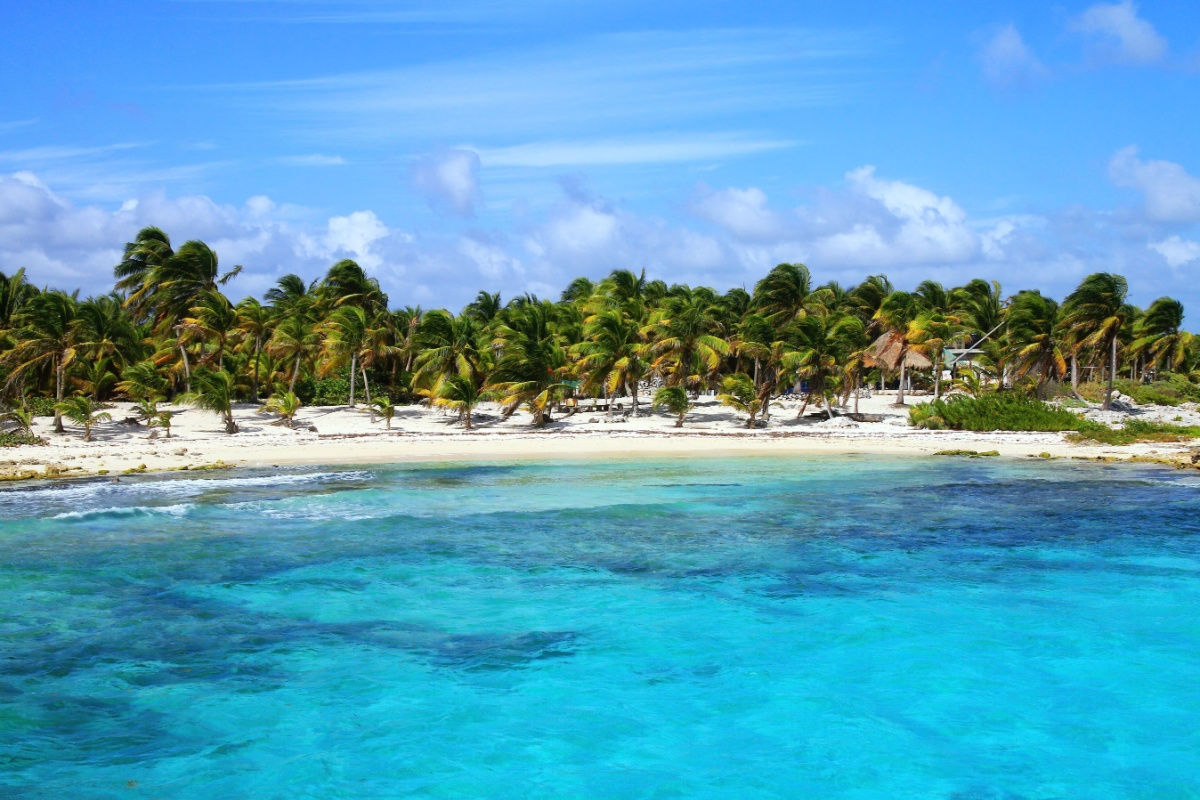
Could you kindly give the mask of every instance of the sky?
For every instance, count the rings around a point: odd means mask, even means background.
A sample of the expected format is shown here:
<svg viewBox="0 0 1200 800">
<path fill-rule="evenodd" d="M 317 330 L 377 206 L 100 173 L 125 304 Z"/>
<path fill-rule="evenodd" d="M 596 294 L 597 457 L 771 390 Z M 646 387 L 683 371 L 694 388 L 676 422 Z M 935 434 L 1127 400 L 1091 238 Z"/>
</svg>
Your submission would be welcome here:
<svg viewBox="0 0 1200 800">
<path fill-rule="evenodd" d="M 819 282 L 853 283 L 883 272 L 901 289 L 930 278 L 955 286 L 975 277 L 999 281 L 1005 294 L 1035 287 L 1060 299 L 1091 271 L 1118 271 L 1130 279 L 1130 299 L 1143 307 L 1164 294 L 1183 300 L 1192 329 L 1200 324 L 1200 21 L 1192 2 L 976 2 L 664 2 L 540 0 L 411 2 L 295 0 L 9 3 L 0 37 L 0 273 L 24 267 L 33 283 L 97 294 L 108 291 L 123 244 L 148 224 L 165 229 L 175 245 L 201 238 L 217 250 L 223 267 L 245 267 L 226 290 L 234 298 L 261 294 L 286 272 L 315 279 L 340 258 L 354 258 L 379 279 L 393 306 L 460 307 L 481 290 L 556 298 L 571 279 L 628 268 L 671 283 L 749 288 L 778 262 L 803 262 Z"/>
</svg>

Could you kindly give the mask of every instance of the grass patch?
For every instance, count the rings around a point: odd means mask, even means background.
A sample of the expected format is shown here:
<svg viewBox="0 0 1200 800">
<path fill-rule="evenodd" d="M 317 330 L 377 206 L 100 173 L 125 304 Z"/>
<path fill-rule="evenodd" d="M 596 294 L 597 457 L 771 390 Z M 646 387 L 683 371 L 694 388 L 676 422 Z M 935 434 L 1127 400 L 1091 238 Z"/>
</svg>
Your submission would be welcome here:
<svg viewBox="0 0 1200 800">
<path fill-rule="evenodd" d="M 1200 426 L 1188 426 L 1167 424 L 1134 419 L 1126 422 L 1121 428 L 1115 429 L 1093 423 L 1068 437 L 1072 441 L 1079 442 L 1092 441 L 1112 445 L 1123 445 L 1141 442 L 1161 442 L 1166 443 L 1186 441 L 1200 437 Z"/>
<path fill-rule="evenodd" d="M 1140 405 L 1149 404 L 1172 406 L 1177 406 L 1185 402 L 1200 402 L 1200 386 L 1192 382 L 1184 375 L 1173 373 L 1163 373 L 1158 379 L 1150 383 L 1144 383 L 1127 379 L 1118 379 L 1114 384 L 1114 388 Z M 1107 388 L 1105 383 L 1088 382 L 1079 385 L 1079 394 L 1094 403 L 1103 402 Z"/>
</svg>

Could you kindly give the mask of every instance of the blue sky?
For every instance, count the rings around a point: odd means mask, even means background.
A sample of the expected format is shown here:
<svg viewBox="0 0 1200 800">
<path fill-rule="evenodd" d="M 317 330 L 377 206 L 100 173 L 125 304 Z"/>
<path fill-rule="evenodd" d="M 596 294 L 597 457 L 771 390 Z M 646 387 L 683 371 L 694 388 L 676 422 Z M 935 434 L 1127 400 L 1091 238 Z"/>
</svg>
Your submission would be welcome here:
<svg viewBox="0 0 1200 800">
<path fill-rule="evenodd" d="M 153 2 L 11 5 L 0 49 L 0 272 L 26 266 L 34 283 L 104 292 L 122 244 L 146 224 L 160 225 L 177 242 L 200 237 L 216 247 L 225 265 L 245 265 L 230 294 L 259 294 L 287 271 L 314 277 L 340 257 L 354 257 L 379 276 L 394 305 L 459 306 L 481 288 L 555 296 L 572 277 L 631 267 L 671 282 L 748 287 L 778 261 L 804 261 L 819 279 L 852 283 L 880 271 L 904 288 L 929 276 L 953 285 L 977 276 L 1061 296 L 1092 270 L 1122 271 L 1140 305 L 1164 293 L 1180 297 L 1200 319 L 1200 19 L 1191 3 L 925 3 L 921 4 L 636 2 L 323 2 L 319 0 L 162 0 Z"/>
</svg>

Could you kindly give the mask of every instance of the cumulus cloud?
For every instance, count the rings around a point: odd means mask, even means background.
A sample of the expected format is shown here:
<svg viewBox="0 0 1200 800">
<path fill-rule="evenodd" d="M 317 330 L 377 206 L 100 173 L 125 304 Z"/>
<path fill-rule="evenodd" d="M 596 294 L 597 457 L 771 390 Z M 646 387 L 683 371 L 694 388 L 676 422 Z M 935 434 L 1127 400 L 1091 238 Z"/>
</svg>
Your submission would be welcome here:
<svg viewBox="0 0 1200 800">
<path fill-rule="evenodd" d="M 986 41 L 977 55 L 984 78 L 992 85 L 998 88 L 1006 88 L 1029 84 L 1048 75 L 1048 70 L 1026 44 L 1015 26 L 1009 24 L 1002 27 Z"/>
<path fill-rule="evenodd" d="M 1190 174 L 1178 163 L 1160 160 L 1141 160 L 1137 146 L 1129 146 L 1117 151 L 1110 160 L 1108 170 L 1110 179 L 1119 186 L 1135 189 L 1143 195 L 1146 216 L 1152 221 L 1163 222 L 1188 222 L 1200 220 L 1200 179 Z"/>
<path fill-rule="evenodd" d="M 1090 7 L 1072 22 L 1073 29 L 1088 36 L 1092 40 L 1095 56 L 1107 61 L 1135 64 L 1147 64 L 1161 61 L 1167 53 L 1167 42 L 1157 31 L 1152 24 L 1138 16 L 1138 7 L 1130 0 L 1122 0 L 1116 3 L 1099 3 Z"/>
<path fill-rule="evenodd" d="M 761 240 L 777 238 L 786 227 L 780 216 L 768 208 L 767 197 L 763 191 L 756 187 L 717 190 L 701 185 L 691 203 L 692 212 L 729 231 L 739 238 L 749 240 Z"/>
<path fill-rule="evenodd" d="M 900 263 L 941 263 L 967 260 L 976 256 L 979 249 L 978 239 L 968 226 L 965 211 L 950 198 L 909 183 L 876 177 L 874 166 L 864 166 L 846 173 L 850 196 L 862 210 L 859 220 L 847 228 L 819 235 L 813 244 L 818 254 L 841 263 L 857 265 L 882 265 Z"/>
<path fill-rule="evenodd" d="M 478 196 L 478 174 L 480 162 L 478 154 L 473 151 L 462 149 L 448 149 L 421 157 L 412 166 L 413 184 L 424 196 L 432 208 L 466 217 L 473 215 Z"/>
<path fill-rule="evenodd" d="M 1195 262 L 1200 261 L 1200 242 L 1182 239 L 1179 235 L 1173 235 L 1163 240 L 1151 243 L 1148 247 L 1162 256 L 1170 267 L 1174 268 Z"/>
</svg>

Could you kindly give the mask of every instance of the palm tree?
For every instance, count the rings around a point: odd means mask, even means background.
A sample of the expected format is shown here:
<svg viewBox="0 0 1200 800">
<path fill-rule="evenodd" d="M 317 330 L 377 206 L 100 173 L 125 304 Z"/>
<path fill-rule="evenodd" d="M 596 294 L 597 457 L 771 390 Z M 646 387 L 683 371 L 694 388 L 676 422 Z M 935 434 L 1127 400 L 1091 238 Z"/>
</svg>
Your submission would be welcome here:
<svg viewBox="0 0 1200 800">
<path fill-rule="evenodd" d="M 202 341 L 211 341 L 213 349 L 203 360 L 215 364 L 218 370 L 224 369 L 224 361 L 229 334 L 233 331 L 238 321 L 237 312 L 227 298 L 218 290 L 207 290 L 200 294 L 190 311 L 190 315 L 181 319 L 178 328 L 196 335 Z"/>
<path fill-rule="evenodd" d="M 160 411 L 156 418 L 150 420 L 148 424 L 152 427 L 160 427 L 164 428 L 165 432 L 164 438 L 171 438 L 171 427 L 173 412 L 168 410 Z"/>
<path fill-rule="evenodd" d="M 1074 335 L 1077 342 L 1076 347 L 1099 347 L 1106 353 L 1108 381 L 1103 408 L 1110 408 L 1117 363 L 1117 346 L 1120 333 L 1133 312 L 1132 308 L 1125 303 L 1128 288 L 1126 280 L 1121 276 L 1110 273 L 1095 273 L 1085 278 L 1066 299 L 1063 307 L 1065 324 Z"/>
<path fill-rule="evenodd" d="M 258 402 L 260 378 L 260 364 L 263 347 L 272 332 L 273 316 L 272 309 L 262 305 L 253 298 L 245 298 L 236 306 L 236 327 L 250 344 L 253 364 L 250 402 Z"/>
<path fill-rule="evenodd" d="M 476 384 L 468 377 L 452 374 L 444 377 L 433 390 L 424 390 L 428 395 L 432 406 L 446 408 L 456 411 L 464 421 L 465 429 L 472 430 L 472 411 L 485 395 Z"/>
<path fill-rule="evenodd" d="M 744 373 L 735 373 L 724 378 L 721 385 L 723 391 L 717 395 L 717 399 L 720 403 L 730 406 L 743 413 L 748 414 L 747 429 L 755 426 L 756 417 L 762 405 L 752 379 Z"/>
<path fill-rule="evenodd" d="M 463 308 L 461 316 L 468 317 L 483 325 L 489 324 L 500 313 L 502 306 L 500 293 L 489 293 L 485 291 L 479 291 L 474 301 Z"/>
<path fill-rule="evenodd" d="M 29 299 L 38 293 L 38 289 L 27 282 L 24 268 L 20 268 L 11 276 L 7 276 L 0 272 L 0 331 L 9 328 L 20 310 Z"/>
<path fill-rule="evenodd" d="M 554 314 L 553 305 L 542 302 L 525 302 L 508 314 L 506 322 L 500 325 L 496 333 L 499 357 L 485 389 L 499 398 L 504 416 L 510 416 L 520 405 L 526 405 L 533 417 L 535 426 L 542 427 L 550 420 L 550 412 L 554 402 L 562 398 L 570 386 L 563 381 L 567 362 L 566 353 L 551 327 Z"/>
<path fill-rule="evenodd" d="M 669 296 L 642 332 L 651 340 L 650 352 L 655 358 L 651 368 L 666 377 L 668 385 L 684 385 L 701 382 L 705 375 L 718 369 L 722 357 L 729 353 L 729 344 L 721 337 L 722 331 L 717 309 L 710 294 L 685 289 L 682 293 Z M 693 371 L 698 366 L 699 373 Z"/>
<path fill-rule="evenodd" d="M 84 427 L 83 441 L 90 442 L 92 427 L 97 423 L 111 420 L 111 415 L 107 412 L 98 410 L 99 406 L 89 398 L 83 395 L 74 395 L 54 404 L 56 412 L 65 416 L 73 422 Z"/>
<path fill-rule="evenodd" d="M 293 313 L 283 318 L 277 325 L 267 343 L 267 353 L 273 357 L 281 359 L 291 364 L 288 392 L 293 392 L 300 372 L 303 359 L 316 353 L 320 347 L 322 334 L 312 323 L 305 313 Z"/>
<path fill-rule="evenodd" d="M 1008 326 L 1005 332 L 1005 359 L 1011 363 L 1015 379 L 1020 379 L 1036 373 L 1039 387 L 1047 381 L 1065 376 L 1067 369 L 1064 343 L 1060 335 L 1060 323 L 1059 305 L 1052 299 L 1042 296 L 1040 292 L 1025 290 L 1013 297 L 1007 311 Z"/>
<path fill-rule="evenodd" d="M 0 416 L 0 423 L 6 424 L 11 426 L 8 432 L 12 432 L 23 433 L 32 437 L 33 414 L 32 410 L 18 407 L 9 409 L 3 412 Z"/>
<path fill-rule="evenodd" d="M 378 414 L 384 418 L 387 430 L 391 430 L 391 424 L 395 411 L 394 405 L 389 397 L 383 395 L 375 399 L 372 404 Z"/>
<path fill-rule="evenodd" d="M 136 363 L 125 368 L 122 373 L 122 380 L 115 385 L 116 389 L 135 401 L 161 397 L 167 389 L 167 381 L 158 370 L 152 360 L 148 359 Z"/>
<path fill-rule="evenodd" d="M 416 345 L 421 350 L 414 363 L 413 385 L 422 388 L 432 388 L 445 376 L 454 374 L 478 380 L 482 372 L 483 353 L 480 344 L 480 329 L 476 317 L 465 313 L 456 317 L 447 311 L 439 309 L 426 313 L 421 321 L 416 337 Z"/>
<path fill-rule="evenodd" d="M 1182 303 L 1169 297 L 1160 297 L 1152 303 L 1135 326 L 1135 338 L 1129 349 L 1136 356 L 1146 355 L 1149 365 L 1164 367 L 1169 370 L 1180 370 L 1186 361 L 1193 334 L 1182 330 L 1184 311 Z"/>
<path fill-rule="evenodd" d="M 814 301 L 811 275 L 806 265 L 783 263 L 778 265 L 756 284 L 754 292 L 755 301 L 758 307 L 773 324 L 781 324 L 804 315 L 809 311 Z"/>
<path fill-rule="evenodd" d="M 236 434 L 238 429 L 233 416 L 232 405 L 234 390 L 234 380 L 231 374 L 223 370 L 213 370 L 201 367 L 193 375 L 193 390 L 180 397 L 182 401 L 194 405 L 199 408 L 213 412 L 221 416 L 225 423 L 225 433 Z"/>
<path fill-rule="evenodd" d="M 658 389 L 654 395 L 653 404 L 653 409 L 664 408 L 670 413 L 676 415 L 675 427 L 682 427 L 686 414 L 691 407 L 691 403 L 685 388 L 681 386 L 665 386 Z"/>
<path fill-rule="evenodd" d="M 150 226 L 140 229 L 134 241 L 126 244 L 121 262 L 113 268 L 116 279 L 115 287 L 117 291 L 127 293 L 127 304 L 141 316 L 156 285 L 151 273 L 174 255 L 168 235 L 159 228 Z"/>
<path fill-rule="evenodd" d="M 57 407 L 64 399 L 67 369 L 77 357 L 78 331 L 77 319 L 78 304 L 74 297 L 59 291 L 45 291 L 29 299 L 17 316 L 19 327 L 16 333 L 17 342 L 3 357 L 3 362 L 11 368 L 5 386 L 11 388 L 24 380 L 27 374 L 42 367 L 49 367 L 54 377 L 55 385 L 54 394 L 55 402 L 54 431 L 63 433 L 62 413 Z"/>
<path fill-rule="evenodd" d="M 302 407 L 302 403 L 294 393 L 290 391 L 281 395 L 272 395 L 259 411 L 270 413 L 276 413 L 280 415 L 282 423 L 286 425 L 289 429 L 294 427 L 295 416 Z"/>
<path fill-rule="evenodd" d="M 646 346 L 637 321 L 619 308 L 610 308 L 589 316 L 584 323 L 583 333 L 585 340 L 574 347 L 573 352 L 581 356 L 577 366 L 588 376 L 583 386 L 589 392 L 600 386 L 607 392 L 615 392 L 621 389 L 627 390 L 631 397 L 632 415 L 637 417 L 639 405 L 638 385 L 648 368 L 645 360 Z"/>
<path fill-rule="evenodd" d="M 908 332 L 911 324 L 918 314 L 918 304 L 912 294 L 900 291 L 894 291 L 884 299 L 874 317 L 875 321 L 887 337 L 885 342 L 877 341 L 875 347 L 882 345 L 889 349 L 898 349 L 897 365 L 900 371 L 900 380 L 895 406 L 905 406 L 904 394 L 909 345 Z"/>
<path fill-rule="evenodd" d="M 911 348 L 928 356 L 932 363 L 934 382 L 934 399 L 940 399 L 940 389 L 943 353 L 945 348 L 963 336 L 965 327 L 960 317 L 953 313 L 932 309 L 920 313 L 910 324 L 907 335 Z"/>
<path fill-rule="evenodd" d="M 354 305 L 346 305 L 336 309 L 321 327 L 325 337 L 323 351 L 325 358 L 321 371 L 327 374 L 335 370 L 349 359 L 349 391 L 348 408 L 355 408 L 355 398 L 356 376 L 358 361 L 368 337 L 367 316 L 361 307 Z"/>
</svg>

